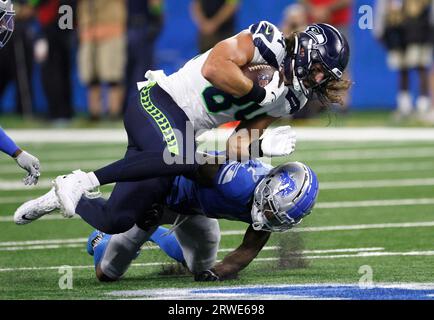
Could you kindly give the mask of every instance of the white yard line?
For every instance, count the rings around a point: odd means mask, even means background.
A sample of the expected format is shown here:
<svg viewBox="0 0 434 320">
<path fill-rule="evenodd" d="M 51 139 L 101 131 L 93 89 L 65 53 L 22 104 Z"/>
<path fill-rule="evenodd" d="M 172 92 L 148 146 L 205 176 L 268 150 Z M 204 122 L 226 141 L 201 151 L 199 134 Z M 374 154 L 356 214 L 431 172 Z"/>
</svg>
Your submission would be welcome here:
<svg viewBox="0 0 434 320">
<path fill-rule="evenodd" d="M 345 225 L 332 226 L 316 227 L 298 227 L 294 228 L 291 232 L 315 232 L 338 231 L 365 230 L 374 229 L 397 228 L 409 228 L 430 227 L 434 227 L 434 221 L 428 221 L 426 222 L 422 222 L 394 223 L 372 224 Z M 221 231 L 221 236 L 238 235 L 244 235 L 246 230 L 227 230 L 225 231 Z"/>
<path fill-rule="evenodd" d="M 304 256 L 304 258 L 309 259 L 331 259 L 346 258 L 369 257 L 395 256 L 434 256 L 434 251 L 429 250 L 427 251 L 419 251 L 397 252 L 361 252 L 354 254 L 330 255 L 308 256 Z M 269 258 L 258 258 L 257 261 L 275 261 L 280 259 L 278 258 L 273 257 Z"/>
<path fill-rule="evenodd" d="M 398 163 L 370 164 L 357 164 L 325 165 L 318 165 L 313 168 L 316 173 L 328 174 L 335 173 L 355 173 L 362 174 L 368 172 L 373 173 L 377 172 L 381 173 L 386 172 L 421 171 L 432 170 L 434 169 L 434 161 L 424 162 L 400 162 Z"/>
<path fill-rule="evenodd" d="M 434 198 L 413 198 L 409 199 L 401 199 L 379 200 L 350 201 L 322 202 L 318 202 L 315 207 L 315 209 L 329 209 L 352 208 L 370 207 L 409 206 L 414 206 L 429 205 L 434 204 Z M 27 197 L 6 197 L 4 198 L 0 198 L 0 204 L 7 204 L 22 203 L 30 199 Z M 64 220 L 65 218 L 60 214 L 51 214 L 43 217 L 40 221 L 59 220 Z M 10 216 L 0 216 L 0 222 L 12 222 L 14 217 Z M 72 219 L 78 219 L 80 218 L 77 214 Z"/>
<path fill-rule="evenodd" d="M 419 129 L 417 128 L 391 128 L 377 127 L 355 128 L 330 128 L 298 127 L 293 129 L 295 129 L 298 141 L 396 141 L 400 142 L 405 141 L 434 141 L 434 129 L 428 128 Z M 202 142 L 226 140 L 233 130 L 230 129 L 218 129 L 206 133 L 198 139 Z"/>
<path fill-rule="evenodd" d="M 376 180 L 345 181 L 325 182 L 320 182 L 320 190 L 341 189 L 366 189 L 384 187 L 397 187 L 420 186 L 430 186 L 434 185 L 434 178 L 418 178 L 414 179 L 398 179 Z M 20 180 L 8 180 L 0 179 L 0 190 L 8 191 L 23 190 L 48 189 L 52 187 L 51 179 L 41 179 L 36 186 L 25 186 Z"/>
<path fill-rule="evenodd" d="M 430 158 L 434 156 L 434 146 L 431 148 L 422 148 L 414 150 L 407 150 L 406 148 L 402 148 L 398 150 L 393 149 L 389 150 L 388 149 L 380 150 L 346 151 L 335 151 L 325 152 L 313 154 L 299 155 L 300 160 L 305 161 L 309 160 L 312 161 L 325 161 L 348 160 L 364 160 L 387 159 L 397 159 L 395 158 L 403 159 L 426 158 Z"/>
<path fill-rule="evenodd" d="M 401 172 L 434 170 L 434 161 L 427 161 L 425 162 L 405 162 L 395 163 L 373 164 L 352 164 L 330 165 L 318 165 L 314 166 L 314 171 L 317 173 L 327 174 L 336 173 L 364 173 L 368 172 L 372 173 L 379 172 L 379 173 L 386 172 Z M 50 175 L 48 173 L 61 171 L 66 173 L 71 171 L 72 169 L 79 168 L 83 170 L 88 169 L 93 169 L 107 164 L 107 161 L 96 160 L 92 161 L 62 161 L 50 163 L 44 162 L 43 172 L 44 176 Z M 0 174 L 12 173 L 22 174 L 22 171 L 14 164 L 9 162 L 6 164 L 0 165 Z"/>
<path fill-rule="evenodd" d="M 28 190 L 36 190 L 47 189 L 47 190 L 52 187 L 52 182 L 55 177 L 51 178 L 53 179 L 39 179 L 38 184 L 36 185 L 28 186 L 24 185 L 21 179 L 10 180 L 0 179 L 0 190 L 7 191 Z"/>
<path fill-rule="evenodd" d="M 354 258 L 379 257 L 388 256 L 434 256 L 434 251 L 428 250 L 426 251 L 417 251 L 395 252 L 361 252 L 354 254 L 330 255 L 315 255 L 309 256 L 309 255 L 302 257 L 308 260 L 311 259 L 331 259 Z M 61 266 L 33 267 L 18 267 L 0 268 L 0 272 L 32 271 L 58 270 L 66 265 Z M 152 262 L 150 263 L 135 263 L 131 264 L 131 267 L 144 267 L 157 266 L 171 264 L 173 263 L 169 262 Z M 256 258 L 252 263 L 262 262 L 266 262 L 275 261 L 279 260 L 279 258 Z M 80 265 L 76 266 L 67 266 L 73 269 L 91 269 L 95 267 L 92 265 Z"/>
<path fill-rule="evenodd" d="M 100 167 L 107 164 L 107 161 L 103 160 L 81 160 L 83 159 L 75 161 L 72 160 L 68 161 L 58 161 L 50 163 L 46 162 L 42 162 L 43 167 L 42 168 L 42 172 L 46 177 L 49 172 L 58 171 L 63 171 L 67 173 L 74 169 L 79 168 L 83 170 L 88 168 L 93 169 Z M 6 163 L 0 165 L 0 174 L 10 173 L 12 172 L 17 174 L 21 174 L 23 173 L 20 168 L 17 167 L 17 165 L 9 161 Z"/>
<path fill-rule="evenodd" d="M 427 205 L 434 204 L 434 198 L 422 198 L 418 199 L 407 199 L 385 200 L 378 200 L 356 201 L 349 201 L 327 202 L 322 202 L 318 203 L 315 207 L 316 209 L 341 208 L 351 208 L 370 207 L 393 206 L 399 206 L 422 205 Z"/>
<path fill-rule="evenodd" d="M 55 249 L 66 248 L 84 248 L 83 245 L 87 242 L 87 238 L 78 238 L 74 239 L 58 239 L 44 240 L 26 241 L 0 242 L 0 251 L 10 251 L 33 250 Z M 317 253 L 326 253 L 349 252 L 378 251 L 385 250 L 381 247 L 373 247 L 371 248 L 345 248 L 339 249 L 317 250 L 307 250 L 300 252 L 304 254 Z M 159 250 L 159 247 L 155 243 L 151 243 L 142 247 L 142 250 Z M 280 246 L 266 246 L 261 250 L 266 251 L 272 251 L 279 250 Z M 224 248 L 217 251 L 220 252 L 230 252 L 236 249 L 234 248 Z"/>
<path fill-rule="evenodd" d="M 434 141 L 434 129 L 428 128 L 391 128 L 377 127 L 355 128 L 324 128 L 305 127 L 301 128 L 295 128 L 298 141 Z M 94 142 L 103 143 L 101 142 L 119 143 L 127 141 L 126 134 L 124 129 L 37 129 L 33 130 L 8 130 L 8 134 L 19 143 L 56 143 L 67 142 L 65 143 L 81 142 L 85 143 Z M 232 131 L 232 129 L 220 129 L 205 133 L 209 136 L 213 139 L 225 139 Z M 205 141 L 211 139 L 204 137 Z"/>
<path fill-rule="evenodd" d="M 5 247 L 0 247 L 0 251 L 14 251 L 33 250 L 42 250 L 55 249 L 76 248 L 84 248 L 84 244 L 55 244 L 53 245 L 43 245 L 25 246 Z"/>
<path fill-rule="evenodd" d="M 370 180 L 350 181 L 328 182 L 320 182 L 320 190 L 326 190 L 349 189 L 368 189 L 384 187 L 399 187 L 422 186 L 434 186 L 434 178 L 418 178 L 416 179 L 398 179 L 376 180 Z"/>
</svg>

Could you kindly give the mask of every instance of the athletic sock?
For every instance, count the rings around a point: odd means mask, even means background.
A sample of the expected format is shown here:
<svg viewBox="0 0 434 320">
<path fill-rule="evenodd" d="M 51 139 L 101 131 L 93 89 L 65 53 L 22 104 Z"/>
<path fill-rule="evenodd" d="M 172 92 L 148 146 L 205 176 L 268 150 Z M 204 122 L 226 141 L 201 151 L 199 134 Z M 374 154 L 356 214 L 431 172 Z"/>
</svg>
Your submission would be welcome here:
<svg viewBox="0 0 434 320">
<path fill-rule="evenodd" d="M 129 231 L 122 233 L 113 235 L 108 244 L 100 264 L 100 267 L 104 274 L 108 276 L 112 279 L 118 279 L 126 272 L 130 264 L 137 256 L 141 246 L 149 239 L 150 233 L 144 231 L 135 225 Z"/>
<path fill-rule="evenodd" d="M 176 238 L 172 233 L 164 235 L 169 230 L 163 227 L 159 227 L 152 235 L 149 240 L 157 244 L 168 256 L 181 263 L 185 261 L 182 250 Z"/>
</svg>

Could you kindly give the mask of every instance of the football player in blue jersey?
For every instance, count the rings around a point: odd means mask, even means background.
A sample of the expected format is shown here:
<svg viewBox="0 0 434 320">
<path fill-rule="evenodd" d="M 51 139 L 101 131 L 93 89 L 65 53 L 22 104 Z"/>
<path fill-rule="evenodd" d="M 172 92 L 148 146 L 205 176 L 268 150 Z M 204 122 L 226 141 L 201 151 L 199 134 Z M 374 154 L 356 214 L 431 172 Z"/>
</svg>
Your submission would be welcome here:
<svg viewBox="0 0 434 320">
<path fill-rule="evenodd" d="M 222 165 L 205 165 L 201 167 L 202 177 L 201 183 L 179 175 L 170 181 L 170 187 L 166 193 L 157 198 L 147 198 L 146 194 L 158 189 L 157 181 L 152 181 L 150 185 L 142 182 L 141 195 L 151 202 L 159 198 L 161 202 L 154 202 L 152 212 L 144 212 L 148 206 L 140 203 L 140 194 L 135 195 L 137 205 L 125 204 L 123 211 L 110 211 L 110 200 L 82 197 L 77 208 L 77 213 L 87 222 L 101 231 L 96 231 L 89 237 L 88 252 L 94 256 L 97 278 L 103 281 L 117 280 L 123 275 L 143 244 L 150 239 L 160 245 L 168 255 L 185 264 L 198 281 L 224 280 L 233 277 L 253 260 L 268 240 L 271 232 L 281 232 L 289 230 L 311 211 L 318 195 L 318 181 L 314 172 L 307 166 L 298 162 L 290 162 L 274 168 L 257 160 L 251 160 L 245 163 L 229 161 Z M 220 236 L 218 224 L 216 220 L 220 218 L 244 222 L 249 224 L 242 244 L 236 250 L 225 257 L 222 262 L 215 264 Z M 50 192 L 43 196 L 26 203 L 17 210 L 15 222 L 25 224 L 60 207 L 60 203 L 54 192 Z M 125 225 L 125 220 L 135 222 L 134 227 L 123 233 L 111 235 L 118 225 Z M 172 230 L 176 237 L 162 235 L 164 231 L 159 224 L 174 223 Z M 133 207 L 136 212 L 132 214 Z"/>
<path fill-rule="evenodd" d="M 338 102 L 340 89 L 346 90 L 350 85 L 342 78 L 350 55 L 347 39 L 335 28 L 327 24 L 311 24 L 304 32 L 296 33 L 285 39 L 279 29 L 269 22 L 262 21 L 219 43 L 211 50 L 189 61 L 179 71 L 166 77 L 163 73 L 147 72 L 148 81 L 140 84 L 137 93 L 132 97 L 124 115 L 124 123 L 128 138 L 128 147 L 124 158 L 98 170 L 88 173 L 77 170 L 70 174 L 57 177 L 54 182 L 54 190 L 61 202 L 61 211 L 66 218 L 75 214 L 82 195 L 102 185 L 117 182 L 116 188 L 111 196 L 113 205 L 119 205 L 119 211 L 127 203 L 135 202 L 135 194 L 144 194 L 139 181 L 166 176 L 185 175 L 195 175 L 200 165 L 197 160 L 194 135 L 201 130 L 209 130 L 225 123 L 236 120 L 242 121 L 227 142 L 227 157 L 232 160 L 253 157 L 251 150 L 259 150 L 258 154 L 268 156 L 284 156 L 292 152 L 289 146 L 290 132 L 283 130 L 270 131 L 262 136 L 265 129 L 276 119 L 289 116 L 303 107 L 314 93 L 328 102 Z M 280 81 L 277 70 L 264 88 L 243 74 L 242 68 L 252 64 L 267 64 L 284 73 L 284 82 Z M 169 155 L 173 161 L 167 161 L 165 155 Z M 126 230 L 132 227 L 125 225 Z M 252 149 L 252 145 L 259 146 Z"/>
<path fill-rule="evenodd" d="M 23 150 L 19 148 L 11 138 L 0 128 L 0 150 L 5 153 L 12 157 L 22 169 L 26 170 L 28 174 L 23 180 L 26 185 L 37 184 L 40 174 L 40 164 L 38 159 L 34 156 Z"/>
<path fill-rule="evenodd" d="M 39 171 L 40 167 L 39 160 L 32 155 L 20 149 L 10 137 L 6 134 L 2 128 L 0 128 L 0 150 L 13 158 L 19 166 L 28 172 L 28 175 L 23 180 L 26 185 L 36 184 L 40 175 Z M 11 0 L 0 0 L 0 49 L 4 47 L 12 35 L 14 28 L 14 20 L 15 12 Z"/>
</svg>

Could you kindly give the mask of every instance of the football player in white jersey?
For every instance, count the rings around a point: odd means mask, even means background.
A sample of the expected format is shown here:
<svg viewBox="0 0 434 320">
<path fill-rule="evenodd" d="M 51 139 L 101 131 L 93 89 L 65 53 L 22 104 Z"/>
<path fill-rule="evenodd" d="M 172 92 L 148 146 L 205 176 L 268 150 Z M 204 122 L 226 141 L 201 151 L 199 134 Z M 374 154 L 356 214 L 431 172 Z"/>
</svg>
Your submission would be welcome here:
<svg viewBox="0 0 434 320">
<path fill-rule="evenodd" d="M 208 52 L 191 60 L 177 72 L 167 77 L 148 73 L 150 81 L 140 88 L 138 96 L 133 96 L 124 114 L 124 123 L 128 136 L 128 147 L 124 158 L 103 168 L 87 173 L 78 170 L 69 175 L 56 177 L 52 192 L 56 193 L 61 205 L 61 210 L 65 217 L 71 217 L 75 214 L 77 205 L 83 195 L 101 185 L 117 182 L 109 201 L 111 210 L 124 210 L 128 205 L 132 212 L 136 210 L 138 200 L 131 195 L 138 194 L 148 197 L 155 197 L 155 202 L 159 202 L 165 183 L 152 190 L 143 190 L 140 181 L 157 177 L 181 175 L 194 176 L 200 166 L 195 153 L 194 135 L 188 133 L 214 128 L 221 124 L 235 120 L 242 120 L 233 135 L 228 139 L 227 152 L 229 158 L 244 158 L 251 155 L 251 150 L 258 150 L 257 156 L 281 156 L 290 154 L 293 150 L 291 130 L 271 130 L 262 136 L 264 130 L 278 118 L 287 116 L 302 108 L 313 93 L 333 101 L 336 97 L 332 92 L 342 83 L 342 76 L 349 59 L 348 43 L 338 30 L 327 24 L 310 25 L 305 31 L 285 39 L 279 29 L 269 22 L 261 21 L 236 35 L 221 42 Z M 281 84 L 277 70 L 269 83 L 263 88 L 242 73 L 244 65 L 267 64 L 283 72 L 285 81 Z M 123 226 L 119 232 L 131 229 L 132 224 Z M 249 141 L 243 144 L 236 143 L 240 137 Z"/>
</svg>

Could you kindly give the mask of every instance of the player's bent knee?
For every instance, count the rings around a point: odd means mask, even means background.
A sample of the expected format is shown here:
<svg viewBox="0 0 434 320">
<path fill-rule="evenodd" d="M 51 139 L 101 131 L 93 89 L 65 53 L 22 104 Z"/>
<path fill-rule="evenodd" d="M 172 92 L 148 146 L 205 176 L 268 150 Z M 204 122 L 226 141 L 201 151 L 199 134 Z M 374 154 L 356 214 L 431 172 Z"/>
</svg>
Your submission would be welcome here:
<svg viewBox="0 0 434 320">
<path fill-rule="evenodd" d="M 119 280 L 109 277 L 105 274 L 104 273 L 101 268 L 100 265 L 98 265 L 95 270 L 96 275 L 97 279 L 101 282 L 113 282 Z"/>
</svg>

